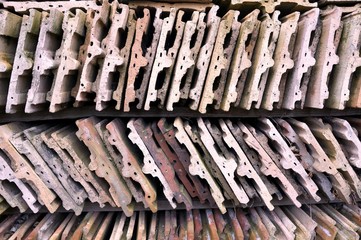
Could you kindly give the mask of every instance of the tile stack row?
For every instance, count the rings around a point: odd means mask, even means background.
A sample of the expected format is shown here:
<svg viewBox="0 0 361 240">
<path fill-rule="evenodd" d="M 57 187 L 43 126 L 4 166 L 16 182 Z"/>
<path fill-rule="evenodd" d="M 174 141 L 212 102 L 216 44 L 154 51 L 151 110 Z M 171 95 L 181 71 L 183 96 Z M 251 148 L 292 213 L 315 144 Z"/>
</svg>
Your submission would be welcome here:
<svg viewBox="0 0 361 240">
<path fill-rule="evenodd" d="M 195 208 L 195 202 L 218 208 L 222 213 L 226 213 L 226 206 L 236 206 L 245 207 L 256 203 L 267 206 L 272 211 L 275 207 L 275 202 L 285 200 L 298 207 L 308 200 L 315 202 L 326 201 L 340 201 L 351 204 L 361 198 L 361 176 L 359 175 L 361 166 L 361 119 L 356 118 L 344 119 L 338 118 L 274 119 L 260 118 L 251 122 L 225 119 L 205 119 L 183 120 L 177 117 L 174 121 L 163 119 L 147 121 L 143 118 L 126 120 L 115 119 L 111 120 L 89 117 L 66 125 L 11 123 L 0 126 L 0 194 L 11 207 L 17 207 L 21 213 L 29 209 L 36 214 L 44 205 L 49 212 L 54 213 L 62 206 L 80 215 L 87 200 L 93 203 L 98 203 L 101 208 L 108 206 L 119 208 L 129 217 L 134 213 L 136 203 L 153 212 L 158 212 L 158 202 L 164 200 L 170 208 L 184 207 L 188 210 Z"/>
<path fill-rule="evenodd" d="M 14 9 L 16 13 L 0 9 L 0 105 L 5 107 L 6 113 L 47 111 L 56 112 L 71 106 L 78 107 L 95 104 L 95 109 L 101 111 L 109 107 L 128 112 L 134 109 L 148 110 L 154 107 L 170 111 L 179 106 L 205 113 L 211 109 L 228 111 L 232 108 L 248 109 L 255 108 L 265 109 L 324 108 L 339 109 L 361 107 L 361 6 L 343 7 L 329 6 L 322 9 L 314 8 L 305 12 L 294 12 L 284 16 L 277 10 L 272 13 L 261 14 L 260 10 L 256 9 L 247 13 L 229 9 L 224 15 L 218 6 L 209 4 L 179 8 L 143 7 L 133 8 L 115 1 L 98 5 L 92 1 L 80 1 L 76 9 L 76 3 L 66 2 L 62 5 L 32 2 L 27 4 L 12 2 L 3 3 L 5 8 Z"/>
<path fill-rule="evenodd" d="M 76 240 L 85 239 L 108 239 L 112 240 L 125 239 L 151 239 L 186 239 L 190 240 L 197 239 L 232 239 L 236 240 L 251 239 L 278 239 L 282 240 L 301 239 L 307 240 L 318 239 L 339 239 L 358 240 L 361 233 L 361 207 L 345 205 L 339 206 L 323 205 L 305 206 L 301 209 L 293 206 L 278 207 L 273 211 L 259 207 L 243 210 L 230 208 L 224 216 L 217 210 L 165 211 L 154 213 L 141 211 L 129 217 L 119 212 L 91 212 L 77 216 L 68 213 L 44 214 L 17 214 L 1 219 L 0 238 L 12 240 L 19 239 L 72 239 Z"/>
</svg>

